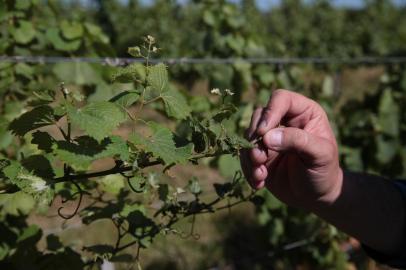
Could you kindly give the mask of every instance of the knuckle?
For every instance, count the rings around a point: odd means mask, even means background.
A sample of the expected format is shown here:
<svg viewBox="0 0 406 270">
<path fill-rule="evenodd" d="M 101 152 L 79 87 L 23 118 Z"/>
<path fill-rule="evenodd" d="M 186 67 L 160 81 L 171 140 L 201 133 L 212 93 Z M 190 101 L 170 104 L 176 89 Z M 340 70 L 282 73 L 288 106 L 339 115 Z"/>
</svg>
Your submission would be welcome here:
<svg viewBox="0 0 406 270">
<path fill-rule="evenodd" d="M 293 147 L 297 149 L 302 149 L 306 148 L 307 144 L 308 144 L 309 138 L 307 133 L 300 130 L 293 130 L 291 137 Z"/>
<path fill-rule="evenodd" d="M 325 159 L 326 163 L 330 163 L 333 162 L 338 159 L 338 151 L 336 147 L 333 144 L 329 143 L 328 143 L 325 148 Z"/>
<path fill-rule="evenodd" d="M 288 93 L 290 91 L 283 89 L 277 89 L 273 91 L 272 94 L 272 98 L 275 98 L 277 96 L 284 95 Z"/>
</svg>

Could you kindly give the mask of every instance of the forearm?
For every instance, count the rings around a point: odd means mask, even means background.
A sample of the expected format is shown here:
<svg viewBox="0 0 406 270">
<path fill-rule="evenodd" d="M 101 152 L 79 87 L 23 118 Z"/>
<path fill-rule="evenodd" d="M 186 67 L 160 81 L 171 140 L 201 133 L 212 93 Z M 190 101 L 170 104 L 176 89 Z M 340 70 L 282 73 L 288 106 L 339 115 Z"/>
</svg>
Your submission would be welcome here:
<svg viewBox="0 0 406 270">
<path fill-rule="evenodd" d="M 345 172 L 343 178 L 341 188 L 338 197 L 330 204 L 316 207 L 313 210 L 316 214 L 341 230 L 356 238 L 368 246 L 378 251 L 388 254 L 392 254 L 398 250 L 405 238 L 405 217 L 406 207 L 401 193 L 393 183 L 381 177 L 361 174 L 351 173 Z"/>
</svg>

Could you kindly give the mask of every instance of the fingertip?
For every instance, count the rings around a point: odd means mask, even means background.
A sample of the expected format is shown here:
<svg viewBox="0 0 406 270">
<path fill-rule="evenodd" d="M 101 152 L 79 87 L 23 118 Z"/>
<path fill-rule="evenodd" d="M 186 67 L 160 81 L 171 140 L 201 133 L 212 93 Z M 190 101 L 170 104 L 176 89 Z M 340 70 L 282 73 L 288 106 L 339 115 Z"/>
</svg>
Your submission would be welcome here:
<svg viewBox="0 0 406 270">
<path fill-rule="evenodd" d="M 259 181 L 261 182 L 256 182 L 251 185 L 252 187 L 252 188 L 256 189 L 260 189 L 264 187 L 265 185 L 265 181 Z"/>
<path fill-rule="evenodd" d="M 267 170 L 265 166 L 266 165 L 261 165 L 258 167 L 254 168 L 253 172 L 252 177 L 254 181 L 254 183 L 259 182 L 261 182 L 265 180 L 267 176 Z"/>
<path fill-rule="evenodd" d="M 258 126 L 257 130 L 256 131 L 257 135 L 261 136 L 265 135 L 268 130 L 268 125 L 266 121 L 262 121 Z"/>
<path fill-rule="evenodd" d="M 250 155 L 251 161 L 256 164 L 262 164 L 266 162 L 267 160 L 267 154 L 263 149 L 259 148 L 253 148 L 252 150 L 251 148 Z"/>
</svg>

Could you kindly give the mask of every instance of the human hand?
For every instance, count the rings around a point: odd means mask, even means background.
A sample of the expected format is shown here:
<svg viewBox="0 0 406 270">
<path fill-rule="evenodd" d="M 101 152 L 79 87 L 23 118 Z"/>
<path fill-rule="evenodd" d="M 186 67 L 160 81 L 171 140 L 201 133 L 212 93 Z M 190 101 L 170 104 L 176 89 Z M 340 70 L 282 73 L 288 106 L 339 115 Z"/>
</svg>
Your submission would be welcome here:
<svg viewBox="0 0 406 270">
<path fill-rule="evenodd" d="M 255 110 L 247 134 L 249 140 L 262 137 L 257 147 L 252 149 L 243 151 L 241 155 L 241 164 L 245 175 L 253 188 L 267 187 L 272 193 L 282 201 L 290 205 L 311 210 L 332 204 L 340 194 L 342 185 L 343 175 L 339 165 L 337 144 L 326 114 L 322 108 L 314 101 L 302 95 L 286 90 L 277 90 L 273 94 L 266 107 Z"/>
</svg>

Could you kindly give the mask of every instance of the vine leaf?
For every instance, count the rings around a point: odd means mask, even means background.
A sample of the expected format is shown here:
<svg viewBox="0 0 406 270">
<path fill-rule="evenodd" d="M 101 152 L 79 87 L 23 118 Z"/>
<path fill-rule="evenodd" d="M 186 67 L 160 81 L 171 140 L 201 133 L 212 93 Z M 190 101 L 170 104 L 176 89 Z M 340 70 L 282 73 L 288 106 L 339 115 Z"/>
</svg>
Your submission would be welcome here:
<svg viewBox="0 0 406 270">
<path fill-rule="evenodd" d="M 39 205 L 48 205 L 51 203 L 54 196 L 54 192 L 51 188 L 46 180 L 30 172 L 24 168 L 16 162 L 11 162 L 9 166 L 3 169 L 3 172 L 6 177 L 23 192 L 33 196 L 33 197 Z"/>
<path fill-rule="evenodd" d="M 152 135 L 145 137 L 141 136 L 140 134 L 134 133 L 130 136 L 129 141 L 135 144 L 139 148 L 143 149 L 147 152 L 151 152 L 155 156 L 161 158 L 165 164 L 182 163 L 186 161 L 191 156 L 191 152 L 193 147 L 191 143 L 187 145 L 182 147 L 176 147 L 171 130 L 156 123 L 148 123 L 152 131 Z"/>
<path fill-rule="evenodd" d="M 54 124 L 55 120 L 56 120 L 54 116 L 53 109 L 49 106 L 39 106 L 23 114 L 18 118 L 14 120 L 10 123 L 9 128 L 13 133 L 19 136 L 23 136 L 30 131 L 34 130 L 38 128 Z"/>
<path fill-rule="evenodd" d="M 187 188 L 188 188 L 191 193 L 195 195 L 199 195 L 202 191 L 201 187 L 197 178 L 193 176 L 191 180 L 189 180 Z"/>
<path fill-rule="evenodd" d="M 379 104 L 379 109 L 378 122 L 381 128 L 383 133 L 395 138 L 399 136 L 399 107 L 394 98 L 391 90 L 385 89 L 380 99 Z"/>
<path fill-rule="evenodd" d="M 50 27 L 52 28 L 48 28 L 45 35 L 49 42 L 52 44 L 55 49 L 62 51 L 73 51 L 77 50 L 80 46 L 81 45 L 81 41 L 80 39 L 72 41 L 69 41 L 65 40 L 61 37 L 59 29 L 55 27 Z"/>
<path fill-rule="evenodd" d="M 140 95 L 137 91 L 125 91 L 118 94 L 112 98 L 111 97 L 110 102 L 114 102 L 114 103 L 119 105 L 124 108 L 126 108 L 130 106 L 135 103 L 139 99 Z"/>
<path fill-rule="evenodd" d="M 105 101 L 99 102 L 91 103 L 82 108 L 77 109 L 70 105 L 67 105 L 67 110 L 68 116 L 71 122 L 75 125 L 82 129 L 89 135 L 94 138 L 99 142 L 110 134 L 118 125 L 126 120 L 126 115 L 116 104 Z"/>
<path fill-rule="evenodd" d="M 184 119 L 188 117 L 190 115 L 191 109 L 188 104 L 186 98 L 177 90 L 171 87 L 160 95 L 163 100 L 165 107 L 166 114 L 171 117 L 173 117 L 177 119 Z"/>
<path fill-rule="evenodd" d="M 26 44 L 30 42 L 35 38 L 36 32 L 34 28 L 32 23 L 30 21 L 20 20 L 19 23 L 19 27 L 15 29 L 13 29 L 12 33 L 14 38 L 18 43 L 22 44 Z"/>
<path fill-rule="evenodd" d="M 65 38 L 70 40 L 72 39 L 76 39 L 82 37 L 84 33 L 84 29 L 83 25 L 77 22 L 69 22 L 65 20 L 61 22 L 61 28 L 62 34 Z"/>
<path fill-rule="evenodd" d="M 149 67 L 149 71 L 147 79 L 148 84 L 155 90 L 159 92 L 160 93 L 162 93 L 167 90 L 167 89 L 169 85 L 169 79 L 167 69 L 165 65 L 161 63 L 156 65 Z"/>
<path fill-rule="evenodd" d="M 0 197 L 0 205 L 2 205 L 2 210 L 9 214 L 17 216 L 22 214 L 26 215 L 27 214 L 33 209 L 35 205 L 35 201 L 32 196 L 21 191 L 20 191 L 10 194 L 2 194 Z"/>
<path fill-rule="evenodd" d="M 163 100 L 165 107 L 166 114 L 170 117 L 173 117 L 177 119 L 184 119 L 190 115 L 191 110 L 189 106 L 185 97 L 176 89 L 170 85 L 168 75 L 167 69 L 165 65 L 161 63 L 153 66 L 149 68 L 149 72 L 147 80 L 149 87 L 145 88 L 147 89 L 146 96 L 151 99 L 155 97 L 159 97 Z"/>
<path fill-rule="evenodd" d="M 146 71 L 144 65 L 143 65 L 139 63 L 134 63 L 123 68 L 119 68 L 117 72 L 112 76 L 112 81 L 116 82 L 125 83 L 130 83 L 136 81 L 136 80 L 141 81 L 145 81 L 146 75 Z"/>
<path fill-rule="evenodd" d="M 100 143 L 99 143 L 94 139 L 88 136 L 82 136 L 77 138 L 76 138 L 74 142 L 58 141 L 53 146 L 54 153 L 57 157 L 57 158 L 78 170 L 86 170 L 94 160 L 105 158 L 119 156 L 121 160 L 128 160 L 129 156 L 128 145 L 124 140 L 117 136 L 106 138 Z"/>
<path fill-rule="evenodd" d="M 148 247 L 151 243 L 154 237 L 159 231 L 156 225 L 153 220 L 146 216 L 142 211 L 136 210 L 137 211 L 130 212 L 127 217 L 127 221 L 129 222 L 129 231 L 134 238 L 138 239 L 139 243 L 143 248 Z"/>
<path fill-rule="evenodd" d="M 118 174 L 114 174 L 112 175 L 108 175 L 103 177 L 101 181 L 100 180 L 102 190 L 114 195 L 118 195 L 123 188 L 125 187 L 124 178 L 122 175 Z"/>
<path fill-rule="evenodd" d="M 48 153 L 52 152 L 52 146 L 54 142 L 55 144 L 55 139 L 46 132 L 38 131 L 37 131 L 32 134 L 32 138 L 31 143 L 37 145 L 38 149 L 41 150 L 46 151 L 44 152 Z"/>
<path fill-rule="evenodd" d="M 51 164 L 49 160 L 43 155 L 32 155 L 28 157 L 23 159 L 21 163 L 26 170 L 33 173 L 35 175 L 45 179 L 51 179 L 56 176 L 55 175 Z"/>
<path fill-rule="evenodd" d="M 70 83 L 78 85 L 85 85 L 98 84 L 103 82 L 101 75 L 95 70 L 91 64 L 87 63 L 81 63 L 77 62 L 69 63 L 59 62 L 53 66 L 52 70 L 59 80 L 66 83 Z"/>
</svg>

